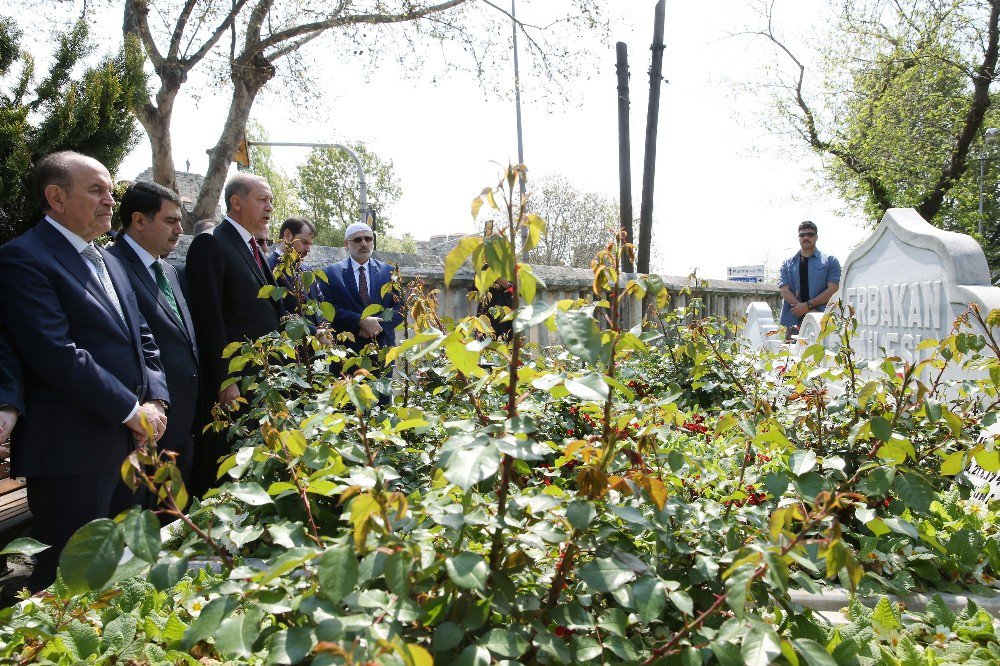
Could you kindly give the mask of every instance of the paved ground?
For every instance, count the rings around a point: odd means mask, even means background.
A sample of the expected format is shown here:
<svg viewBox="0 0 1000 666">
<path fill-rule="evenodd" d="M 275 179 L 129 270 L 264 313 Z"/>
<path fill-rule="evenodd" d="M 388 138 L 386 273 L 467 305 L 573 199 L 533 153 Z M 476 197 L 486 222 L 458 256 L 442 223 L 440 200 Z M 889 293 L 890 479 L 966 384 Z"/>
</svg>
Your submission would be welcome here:
<svg viewBox="0 0 1000 666">
<path fill-rule="evenodd" d="M 24 587 L 31 572 L 31 563 L 30 559 L 17 556 L 10 556 L 7 561 L 8 571 L 5 575 L 0 576 L 0 608 L 5 608 L 17 602 L 16 594 Z"/>
</svg>

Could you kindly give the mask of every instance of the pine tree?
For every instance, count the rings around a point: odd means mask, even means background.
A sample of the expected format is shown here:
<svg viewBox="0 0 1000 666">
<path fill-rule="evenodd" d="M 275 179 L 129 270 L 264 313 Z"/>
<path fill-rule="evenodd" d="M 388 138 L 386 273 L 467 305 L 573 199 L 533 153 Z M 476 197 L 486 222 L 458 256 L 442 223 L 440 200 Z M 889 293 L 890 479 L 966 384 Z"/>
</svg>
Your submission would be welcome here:
<svg viewBox="0 0 1000 666">
<path fill-rule="evenodd" d="M 37 222 L 41 208 L 30 189 L 30 173 L 33 162 L 45 154 L 59 150 L 74 150 L 98 159 L 113 173 L 138 140 L 137 123 L 129 108 L 145 93 L 146 80 L 142 68 L 142 51 L 134 41 L 128 41 L 119 53 L 86 70 L 78 78 L 71 75 L 90 50 L 87 26 L 81 21 L 69 32 L 59 37 L 52 64 L 43 80 L 35 83 L 35 60 L 29 53 L 20 53 L 21 33 L 10 19 L 0 17 L 0 243 L 15 237 Z"/>
</svg>

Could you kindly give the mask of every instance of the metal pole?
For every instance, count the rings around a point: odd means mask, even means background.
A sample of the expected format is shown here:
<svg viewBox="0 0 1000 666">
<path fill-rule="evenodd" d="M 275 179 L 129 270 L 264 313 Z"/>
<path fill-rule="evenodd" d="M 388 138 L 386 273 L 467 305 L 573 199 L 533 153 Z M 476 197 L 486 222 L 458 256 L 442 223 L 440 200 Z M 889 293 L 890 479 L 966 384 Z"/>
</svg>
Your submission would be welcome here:
<svg viewBox="0 0 1000 666">
<path fill-rule="evenodd" d="M 333 148 L 338 149 L 348 154 L 354 161 L 358 172 L 360 196 L 360 203 L 359 220 L 364 223 L 368 223 L 367 188 L 362 164 L 356 153 L 351 149 L 341 144 L 329 143 L 295 142 L 266 142 L 248 141 L 246 145 L 251 146 L 304 147 L 311 148 Z"/>
<path fill-rule="evenodd" d="M 631 168 L 630 145 L 630 125 L 629 116 L 630 112 L 629 77 L 627 46 L 624 42 L 617 42 L 616 47 L 617 56 L 618 106 L 619 161 L 620 181 L 620 226 L 627 233 L 627 242 L 635 242 L 632 213 Z M 627 255 L 623 257 L 623 269 L 627 274 L 634 271 L 631 257 Z"/>
<path fill-rule="evenodd" d="M 517 36 L 518 30 L 516 18 L 516 0 L 511 0 L 511 8 L 513 43 L 514 80 L 515 90 L 516 123 L 518 154 L 518 165 L 524 165 L 522 126 L 521 99 L 519 69 L 518 44 Z M 527 245 L 528 228 L 523 226 L 520 230 L 521 248 L 521 260 L 526 263 L 528 258 Z M 525 178 L 522 174 L 519 180 L 521 202 L 524 201 L 526 190 Z M 520 210 L 520 203 L 517 209 Z"/>
<path fill-rule="evenodd" d="M 978 233 L 981 238 L 984 230 L 984 177 L 985 153 L 980 155 L 979 191 L 978 214 Z"/>
<path fill-rule="evenodd" d="M 662 62 L 664 47 L 663 41 L 665 8 L 665 0 L 658 0 L 655 10 L 654 39 L 651 46 L 652 58 L 650 70 L 650 93 L 647 120 L 641 205 L 637 270 L 641 273 L 648 273 L 651 248 L 651 234 L 657 134 L 660 88 L 662 77 Z"/>
</svg>

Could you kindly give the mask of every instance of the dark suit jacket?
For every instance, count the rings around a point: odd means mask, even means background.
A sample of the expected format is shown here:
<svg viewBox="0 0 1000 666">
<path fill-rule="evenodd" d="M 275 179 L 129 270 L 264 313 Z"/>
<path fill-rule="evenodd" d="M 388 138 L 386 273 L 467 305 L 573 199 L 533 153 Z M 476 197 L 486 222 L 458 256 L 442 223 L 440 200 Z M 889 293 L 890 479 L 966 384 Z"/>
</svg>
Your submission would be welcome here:
<svg viewBox="0 0 1000 666">
<path fill-rule="evenodd" d="M 9 333 L 0 326 L 0 405 L 8 405 L 16 409 L 22 415 L 24 411 L 23 386 L 23 378 L 20 361 L 11 345 Z"/>
<path fill-rule="evenodd" d="M 287 276 L 283 276 L 275 279 L 278 285 L 287 289 L 290 293 L 284 300 L 283 306 L 286 313 L 291 314 L 296 312 L 298 304 L 294 294 L 294 286 Z M 269 268 L 273 271 L 282 259 L 282 255 L 275 251 L 271 251 L 266 255 L 265 260 Z M 322 299 L 322 295 L 319 289 L 320 280 L 317 280 L 309 286 L 307 297 L 318 302 Z M 314 326 L 319 325 L 323 320 L 318 316 L 310 316 L 306 319 Z M 310 271 L 314 269 L 301 262 L 298 269 L 301 271 Z"/>
<path fill-rule="evenodd" d="M 324 299 L 332 303 L 335 308 L 334 329 L 338 332 L 351 332 L 355 337 L 355 342 L 347 346 L 357 350 L 370 342 L 360 336 L 360 318 L 365 308 L 362 303 L 349 258 L 323 269 L 328 281 L 319 285 Z M 390 292 L 382 297 L 381 288 L 391 280 L 392 267 L 371 257 L 366 265 L 371 304 L 381 304 L 385 310 L 377 315 L 382 319 L 386 310 L 392 310 L 391 321 L 383 321 L 383 331 L 375 338 L 379 345 L 385 347 L 395 345 L 395 330 L 402 321 L 397 293 Z"/>
<path fill-rule="evenodd" d="M 136 296 L 119 262 L 106 251 L 101 250 L 125 317 L 123 322 L 108 296 L 82 257 L 50 223 L 44 220 L 0 249 L 0 314 L 24 368 L 25 407 L 12 448 L 13 474 L 28 476 L 91 474 L 119 468 L 133 443 L 132 433 L 123 423 L 138 402 L 170 399 L 154 339 L 139 309 Z"/>
<path fill-rule="evenodd" d="M 125 239 L 123 233 L 109 250 L 122 264 L 137 296 L 139 308 L 151 330 L 160 352 L 170 397 L 170 408 L 166 431 L 158 442 L 159 447 L 182 453 L 190 453 L 199 388 L 198 355 L 192 318 L 178 280 L 175 269 L 163 261 L 164 271 L 176 299 L 181 318 L 176 315 L 138 255 Z"/>
<path fill-rule="evenodd" d="M 223 349 L 232 342 L 252 340 L 279 329 L 282 306 L 273 300 L 257 298 L 260 288 L 266 285 L 275 285 L 273 276 L 265 261 L 263 269 L 258 266 L 248 246 L 230 222 L 224 220 L 211 231 L 198 234 L 191 243 L 186 260 L 186 271 L 189 293 L 189 304 L 193 319 L 200 355 L 205 402 L 214 402 L 223 381 L 229 376 L 227 359 L 222 358 Z"/>
</svg>

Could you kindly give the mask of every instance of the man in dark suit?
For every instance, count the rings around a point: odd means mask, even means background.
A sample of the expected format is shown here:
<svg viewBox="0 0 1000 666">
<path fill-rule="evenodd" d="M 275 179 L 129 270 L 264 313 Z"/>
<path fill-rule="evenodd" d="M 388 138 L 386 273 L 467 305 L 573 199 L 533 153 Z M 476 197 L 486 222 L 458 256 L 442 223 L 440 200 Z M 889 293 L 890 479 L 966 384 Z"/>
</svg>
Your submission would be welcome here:
<svg viewBox="0 0 1000 666">
<path fill-rule="evenodd" d="M 149 326 L 159 349 L 170 395 L 169 425 L 158 443 L 159 449 L 178 453 L 177 464 L 186 483 L 190 480 L 194 425 L 199 387 L 198 354 L 192 317 L 174 268 L 160 258 L 173 251 L 182 232 L 182 216 L 181 201 L 176 193 L 155 183 L 135 182 L 123 195 L 119 210 L 123 228 L 110 251 L 122 264 L 136 294 L 140 310 Z"/>
<path fill-rule="evenodd" d="M 146 444 L 145 419 L 157 437 L 165 429 L 168 391 L 156 346 L 123 268 L 112 255 L 92 243 L 111 229 L 113 183 L 107 169 L 96 160 L 66 150 L 39 159 L 34 172 L 35 191 L 46 217 L 21 236 L 0 248 L 0 311 L 24 373 L 25 409 L 12 445 L 12 473 L 25 477 L 34 538 L 52 547 L 39 554 L 28 587 L 36 592 L 53 582 L 61 549 L 76 530 L 91 520 L 115 515 L 136 501 L 121 481 L 120 466 L 136 442 Z"/>
<path fill-rule="evenodd" d="M 297 271 L 310 270 L 303 262 L 309 253 L 316 235 L 315 228 L 305 217 L 291 216 L 284 221 L 279 231 L 279 242 L 275 245 L 273 250 L 266 255 L 266 262 L 273 272 L 277 265 L 281 262 L 284 255 L 294 250 L 298 257 Z M 285 309 L 290 313 L 295 312 L 298 304 L 294 294 L 295 286 L 288 276 L 276 278 L 279 285 L 289 290 L 289 295 L 285 300 Z M 318 282 L 313 282 L 308 291 L 308 297 L 318 301 L 321 297 L 318 288 Z M 311 323 L 316 325 L 320 322 L 314 317 L 310 317 Z"/>
<path fill-rule="evenodd" d="M 259 247 L 257 237 L 266 237 L 272 206 L 271 190 L 266 181 L 252 174 L 238 173 L 227 182 L 224 193 L 228 214 L 212 231 L 196 235 L 187 253 L 186 270 L 190 290 L 189 301 L 200 354 L 202 383 L 202 407 L 208 410 L 213 402 L 228 407 L 234 406 L 241 394 L 238 382 L 221 389 L 222 384 L 229 376 L 229 360 L 222 357 L 224 348 L 231 343 L 256 339 L 279 329 L 282 306 L 274 300 L 257 298 L 261 287 L 276 283 Z M 201 494 L 215 484 L 218 458 L 230 452 L 225 436 L 204 437 L 196 450 L 191 486 L 193 494 Z"/>
<path fill-rule="evenodd" d="M 356 352 L 374 342 L 381 348 L 395 346 L 395 330 L 402 322 L 400 311 L 399 294 L 394 290 L 389 290 L 383 295 L 382 288 L 392 280 L 392 267 L 373 258 L 375 236 L 373 230 L 367 224 L 359 222 L 349 226 L 345 233 L 345 245 L 349 254 L 348 258 L 323 269 L 327 277 L 327 282 L 320 285 L 323 298 L 331 303 L 335 309 L 333 328 L 336 333 L 350 333 L 354 338 L 345 345 Z M 363 316 L 370 305 L 378 305 L 382 308 L 380 312 Z M 385 406 L 389 401 L 389 394 L 383 390 L 379 398 L 379 404 Z"/>
</svg>

